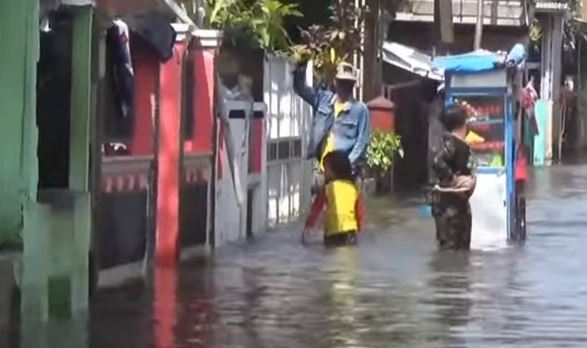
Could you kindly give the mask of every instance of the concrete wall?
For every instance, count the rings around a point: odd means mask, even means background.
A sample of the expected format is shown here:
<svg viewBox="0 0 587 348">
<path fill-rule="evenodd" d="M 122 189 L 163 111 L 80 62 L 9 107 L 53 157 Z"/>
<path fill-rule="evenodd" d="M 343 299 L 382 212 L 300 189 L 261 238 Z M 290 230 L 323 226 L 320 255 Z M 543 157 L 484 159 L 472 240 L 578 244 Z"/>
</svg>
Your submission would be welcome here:
<svg viewBox="0 0 587 348">
<path fill-rule="evenodd" d="M 268 209 L 267 164 L 267 154 L 266 119 L 267 111 L 264 103 L 255 103 L 253 117 L 251 124 L 249 147 L 249 178 L 248 185 L 249 193 L 248 202 L 250 211 L 250 222 L 247 222 L 247 228 L 250 228 L 250 233 L 254 235 L 265 232 L 268 226 Z"/>
<path fill-rule="evenodd" d="M 541 99 L 549 102 L 550 108 L 550 116 L 548 122 L 548 127 L 546 145 L 545 161 L 548 165 L 554 158 L 559 159 L 559 145 L 561 121 L 561 109 L 560 105 L 561 97 L 561 65 L 563 29 L 563 13 L 554 13 L 545 15 L 540 17 L 540 23 L 543 29 L 542 46 L 541 71 L 541 90 L 539 93 Z"/>
<path fill-rule="evenodd" d="M 174 264 L 177 259 L 177 250 L 179 231 L 179 183 L 180 177 L 179 173 L 181 116 L 182 59 L 186 46 L 177 44 L 174 50 L 174 56 L 160 67 L 160 105 L 159 134 L 157 191 L 156 247 L 156 262 L 162 264 Z"/>
<path fill-rule="evenodd" d="M 253 108 L 253 101 L 234 101 L 225 96 L 222 100 L 223 105 L 222 110 L 217 161 L 218 168 L 217 172 L 216 197 L 215 232 L 215 246 L 220 246 L 228 242 L 238 240 L 246 237 L 246 226 L 248 170 L 249 121 Z"/>
<path fill-rule="evenodd" d="M 73 39 L 72 49 L 73 55 L 71 108 L 72 112 L 71 133 L 62 135 L 71 139 L 70 155 L 69 189 L 40 192 L 37 203 L 38 164 L 37 157 L 36 98 L 37 64 L 39 57 L 39 5 L 37 0 L 11 0 L 0 3 L 0 31 L 11 34 L 11 40 L 3 42 L 4 46 L 0 53 L 0 93 L 5 99 L 0 106 L 0 153 L 3 163 L 0 173 L 0 234 L 5 240 L 19 234 L 23 237 L 22 271 L 17 274 L 21 290 L 21 325 L 23 341 L 35 336 L 36 332 L 30 330 L 29 323 L 46 320 L 50 314 L 61 315 L 70 315 L 86 310 L 88 303 L 88 258 L 90 231 L 90 202 L 88 188 L 89 125 L 90 121 L 91 89 L 90 75 L 91 35 L 93 12 L 89 7 L 72 11 Z"/>
</svg>

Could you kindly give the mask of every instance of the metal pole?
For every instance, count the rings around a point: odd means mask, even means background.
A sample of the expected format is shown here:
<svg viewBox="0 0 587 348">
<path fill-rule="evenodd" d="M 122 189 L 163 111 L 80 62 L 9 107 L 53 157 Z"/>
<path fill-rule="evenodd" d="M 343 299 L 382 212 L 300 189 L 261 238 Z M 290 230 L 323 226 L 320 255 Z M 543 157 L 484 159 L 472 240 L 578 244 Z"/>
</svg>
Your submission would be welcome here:
<svg viewBox="0 0 587 348">
<path fill-rule="evenodd" d="M 483 28 L 483 8 L 484 4 L 483 0 L 476 0 L 478 1 L 477 6 L 478 4 L 477 11 L 477 21 L 475 30 L 475 34 L 474 49 L 477 50 L 481 49 L 482 34 Z"/>
</svg>

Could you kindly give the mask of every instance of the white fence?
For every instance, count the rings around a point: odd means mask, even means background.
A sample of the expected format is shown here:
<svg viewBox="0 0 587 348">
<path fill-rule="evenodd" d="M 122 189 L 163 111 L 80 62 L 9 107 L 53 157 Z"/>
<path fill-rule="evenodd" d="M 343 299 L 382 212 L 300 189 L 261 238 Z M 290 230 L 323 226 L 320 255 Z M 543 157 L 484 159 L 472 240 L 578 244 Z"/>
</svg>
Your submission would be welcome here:
<svg viewBox="0 0 587 348">
<path fill-rule="evenodd" d="M 294 93 L 293 86 L 292 67 L 284 58 L 271 56 L 265 60 L 264 75 L 264 100 L 267 106 L 267 131 L 268 221 L 270 226 L 284 224 L 296 221 L 309 204 L 312 175 L 310 162 L 305 160 L 309 122 L 312 112 L 312 108 Z M 311 81 L 311 71 L 307 77 Z"/>
</svg>

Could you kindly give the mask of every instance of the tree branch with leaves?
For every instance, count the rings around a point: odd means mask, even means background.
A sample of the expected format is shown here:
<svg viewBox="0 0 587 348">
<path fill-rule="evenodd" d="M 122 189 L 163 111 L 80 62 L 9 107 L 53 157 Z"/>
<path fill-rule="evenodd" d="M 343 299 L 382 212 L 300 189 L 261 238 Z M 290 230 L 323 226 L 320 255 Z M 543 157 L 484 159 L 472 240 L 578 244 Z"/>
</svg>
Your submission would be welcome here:
<svg viewBox="0 0 587 348">
<path fill-rule="evenodd" d="M 350 61 L 355 53 L 363 53 L 361 45 L 364 33 L 362 32 L 363 24 L 369 12 L 367 7 L 358 8 L 344 0 L 336 0 L 332 9 L 332 16 L 330 25 L 314 25 L 305 30 L 301 29 L 303 44 L 292 47 L 291 51 L 292 55 L 292 60 L 297 64 L 312 60 L 319 83 L 326 87 L 330 87 L 333 82 L 337 67 L 341 62 Z"/>
<path fill-rule="evenodd" d="M 204 18 L 206 26 L 224 31 L 223 47 L 228 48 L 234 48 L 244 50 L 256 50 L 260 49 L 270 52 L 277 52 L 288 49 L 292 44 L 284 27 L 284 22 L 287 17 L 298 17 L 303 16 L 296 4 L 290 4 L 277 0 L 206 0 L 207 10 Z"/>
</svg>

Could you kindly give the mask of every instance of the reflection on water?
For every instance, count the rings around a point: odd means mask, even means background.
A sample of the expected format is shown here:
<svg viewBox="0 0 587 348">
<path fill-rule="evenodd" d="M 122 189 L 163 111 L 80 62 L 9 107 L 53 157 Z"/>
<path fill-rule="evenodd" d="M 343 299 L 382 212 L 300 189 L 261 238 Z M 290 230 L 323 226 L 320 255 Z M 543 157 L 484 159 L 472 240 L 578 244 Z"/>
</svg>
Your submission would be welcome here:
<svg viewBox="0 0 587 348">
<path fill-rule="evenodd" d="M 473 302 L 471 295 L 471 274 L 472 270 L 470 265 L 471 255 L 467 253 L 444 251 L 435 255 L 430 262 L 430 278 L 426 285 L 431 291 L 430 299 L 420 301 L 430 305 L 433 314 L 432 318 L 438 328 L 437 336 L 432 332 L 427 334 L 432 340 L 436 340 L 444 346 L 455 347 L 466 347 L 466 340 L 459 333 L 465 331 L 470 319 L 470 312 Z"/>
<path fill-rule="evenodd" d="M 329 312 L 324 319 L 326 323 L 328 336 L 332 337 L 331 344 L 338 347 L 358 347 L 360 340 L 358 336 L 359 332 L 354 329 L 357 324 L 356 315 L 356 303 L 355 299 L 356 293 L 355 285 L 357 268 L 357 252 L 355 247 L 345 247 L 331 250 L 328 250 L 332 255 L 334 263 L 337 267 L 326 271 L 325 277 L 328 284 L 328 296 L 325 305 Z"/>
<path fill-rule="evenodd" d="M 20 347 L 25 348 L 53 348 L 57 347 L 70 348 L 88 348 L 88 343 L 87 316 L 79 316 L 72 320 L 53 320 L 47 324 L 42 324 L 25 320 L 21 321 Z"/>
<path fill-rule="evenodd" d="M 163 348 L 171 348 L 175 346 L 175 330 L 177 323 L 177 270 L 174 268 L 156 268 L 154 278 L 153 315 L 155 319 L 154 328 L 154 337 L 156 346 Z"/>
<path fill-rule="evenodd" d="M 436 251 L 432 221 L 420 218 L 415 205 L 394 205 L 379 201 L 370 210 L 370 224 L 358 247 L 327 250 L 318 245 L 305 248 L 299 245 L 297 231 L 274 233 L 254 243 L 223 248 L 209 262 L 193 261 L 176 271 L 167 269 L 156 270 L 152 283 L 145 285 L 135 283 L 116 290 L 100 291 L 93 305 L 88 340 L 85 320 L 72 323 L 54 323 L 46 331 L 29 327 L 22 346 L 28 348 L 129 348 L 194 348 L 294 348 L 409 347 L 428 348 L 526 347 L 539 348 L 562 347 L 587 347 L 587 277 L 583 276 L 587 262 L 587 242 L 585 204 L 587 200 L 587 166 L 554 167 L 537 174 L 528 207 L 529 241 L 523 246 L 511 246 L 501 250 L 461 253 Z"/>
</svg>

